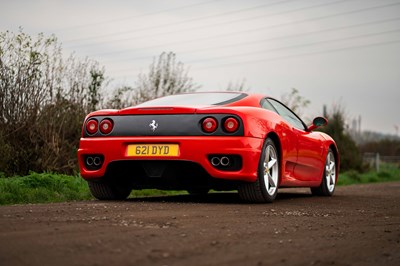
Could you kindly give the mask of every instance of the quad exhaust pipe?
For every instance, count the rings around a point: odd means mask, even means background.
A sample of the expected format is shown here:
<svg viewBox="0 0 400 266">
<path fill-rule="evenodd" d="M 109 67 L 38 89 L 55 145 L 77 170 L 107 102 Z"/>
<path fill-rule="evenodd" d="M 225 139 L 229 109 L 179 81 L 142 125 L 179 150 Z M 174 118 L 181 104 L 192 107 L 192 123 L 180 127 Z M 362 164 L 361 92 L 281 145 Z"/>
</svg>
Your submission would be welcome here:
<svg viewBox="0 0 400 266">
<path fill-rule="evenodd" d="M 102 158 L 99 156 L 87 156 L 85 162 L 86 166 L 91 169 L 97 169 L 101 167 L 102 163 Z"/>
<path fill-rule="evenodd" d="M 207 159 L 210 164 L 216 169 L 220 171 L 238 171 L 242 169 L 243 163 L 242 157 L 240 155 L 232 154 L 209 154 Z"/>
<path fill-rule="evenodd" d="M 226 156 L 218 157 L 216 156 L 211 158 L 211 164 L 215 167 L 221 166 L 225 167 L 229 165 L 230 163 L 230 159 Z"/>
</svg>

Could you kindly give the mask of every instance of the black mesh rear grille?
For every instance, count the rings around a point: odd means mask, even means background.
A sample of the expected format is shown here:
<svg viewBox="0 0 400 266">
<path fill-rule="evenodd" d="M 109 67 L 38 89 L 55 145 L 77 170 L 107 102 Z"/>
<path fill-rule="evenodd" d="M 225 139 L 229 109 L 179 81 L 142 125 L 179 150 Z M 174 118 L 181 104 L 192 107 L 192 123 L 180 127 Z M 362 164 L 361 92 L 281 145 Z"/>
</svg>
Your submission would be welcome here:
<svg viewBox="0 0 400 266">
<path fill-rule="evenodd" d="M 213 189 L 226 190 L 236 189 L 238 183 L 236 182 L 220 179 L 216 179 L 212 177 L 198 164 L 190 161 L 166 160 L 127 160 L 125 161 L 117 161 L 109 163 L 105 177 L 111 179 L 123 179 L 124 182 L 129 182 L 134 188 L 139 189 L 149 188 L 164 189 L 187 190 L 193 188 L 201 188 L 201 187 Z"/>
</svg>

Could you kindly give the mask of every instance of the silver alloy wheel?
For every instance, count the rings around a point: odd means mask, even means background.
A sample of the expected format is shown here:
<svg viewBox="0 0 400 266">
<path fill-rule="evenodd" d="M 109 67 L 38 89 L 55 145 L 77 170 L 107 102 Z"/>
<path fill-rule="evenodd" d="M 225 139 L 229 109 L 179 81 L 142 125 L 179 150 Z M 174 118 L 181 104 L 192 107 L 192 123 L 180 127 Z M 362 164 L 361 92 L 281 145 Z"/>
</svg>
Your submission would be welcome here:
<svg viewBox="0 0 400 266">
<path fill-rule="evenodd" d="M 277 189 L 278 180 L 279 168 L 279 163 L 277 159 L 277 153 L 274 146 L 270 144 L 266 146 L 266 153 L 264 161 L 264 182 L 267 193 L 272 197 L 275 193 Z"/>
<path fill-rule="evenodd" d="M 335 159 L 334 155 L 332 151 L 329 151 L 327 155 L 326 163 L 325 168 L 325 175 L 327 188 L 330 193 L 332 193 L 333 192 L 335 188 L 336 178 L 336 166 Z"/>
</svg>

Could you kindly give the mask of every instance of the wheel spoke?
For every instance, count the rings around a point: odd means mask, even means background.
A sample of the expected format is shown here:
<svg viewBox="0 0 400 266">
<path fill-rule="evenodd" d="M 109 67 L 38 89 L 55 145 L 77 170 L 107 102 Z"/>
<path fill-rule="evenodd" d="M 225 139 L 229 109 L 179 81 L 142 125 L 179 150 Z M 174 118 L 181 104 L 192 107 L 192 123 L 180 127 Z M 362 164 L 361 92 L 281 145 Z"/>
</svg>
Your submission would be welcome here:
<svg viewBox="0 0 400 266">
<path fill-rule="evenodd" d="M 330 165 L 329 166 L 329 171 L 332 172 L 333 171 L 335 167 L 335 163 L 331 161 Z"/>
<path fill-rule="evenodd" d="M 330 175 L 330 185 L 334 185 L 335 183 L 334 184 L 334 179 L 332 175 Z"/>
<path fill-rule="evenodd" d="M 271 187 L 275 188 L 276 186 L 276 185 L 270 173 L 268 173 L 268 177 L 269 187 Z"/>
<path fill-rule="evenodd" d="M 267 167 L 268 165 L 268 169 L 270 169 L 276 164 L 277 160 L 273 158 L 271 158 L 270 162 L 269 160 Z"/>
<path fill-rule="evenodd" d="M 267 146 L 266 151 L 266 153 L 265 162 L 269 161 L 270 157 L 270 146 Z"/>
<path fill-rule="evenodd" d="M 336 169 L 335 160 L 334 156 L 332 152 L 329 152 L 327 156 L 325 170 L 326 168 L 326 174 L 325 172 L 327 185 L 328 186 L 328 190 L 331 192 L 333 191 L 335 187 L 336 177 Z"/>
<path fill-rule="evenodd" d="M 264 168 L 264 183 L 266 191 L 270 196 L 274 195 L 276 192 L 278 184 L 279 163 L 276 151 L 274 146 L 268 144 L 265 148 L 265 155 L 263 164 Z"/>
<path fill-rule="evenodd" d="M 335 183 L 335 165 L 334 161 L 330 161 L 329 168 L 328 166 L 329 171 L 328 169 L 329 177 L 329 183 L 332 187 Z M 329 157 L 330 159 L 330 154 Z"/>
<path fill-rule="evenodd" d="M 325 167 L 327 172 L 331 171 L 330 170 L 330 168 L 331 160 L 329 152 L 326 159 L 326 162 Z"/>
</svg>

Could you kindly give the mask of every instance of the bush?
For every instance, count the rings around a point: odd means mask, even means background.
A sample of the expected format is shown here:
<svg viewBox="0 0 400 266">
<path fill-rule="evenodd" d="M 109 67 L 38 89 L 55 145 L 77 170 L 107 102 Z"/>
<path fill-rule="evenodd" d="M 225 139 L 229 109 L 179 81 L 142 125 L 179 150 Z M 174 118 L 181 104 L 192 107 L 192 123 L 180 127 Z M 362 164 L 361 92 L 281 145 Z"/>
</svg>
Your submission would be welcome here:
<svg viewBox="0 0 400 266">
<path fill-rule="evenodd" d="M 349 134 L 345 130 L 344 111 L 340 107 L 333 110 L 332 114 L 327 115 L 329 121 L 328 125 L 320 129 L 322 131 L 326 133 L 332 137 L 335 141 L 339 151 L 340 157 L 340 166 L 341 170 L 346 171 L 350 170 L 363 171 L 366 169 L 363 165 L 362 158 L 361 154 L 356 144 Z"/>
<path fill-rule="evenodd" d="M 361 177 L 360 173 L 354 170 L 351 170 L 347 172 L 347 175 L 349 179 L 355 182 L 359 182 L 361 181 Z"/>
<path fill-rule="evenodd" d="M 16 34 L 6 31 L 0 34 L 0 158 L 0 170 L 9 176 L 17 174 L 24 175 L 31 170 L 39 172 L 50 171 L 72 174 L 77 171 L 77 162 L 76 153 L 81 132 L 82 121 L 87 113 L 97 108 L 101 98 L 100 90 L 104 80 L 104 70 L 95 62 L 88 59 L 78 60 L 72 55 L 65 61 L 62 56 L 61 48 L 54 36 L 46 38 L 42 33 L 34 39 L 21 31 Z"/>
</svg>

